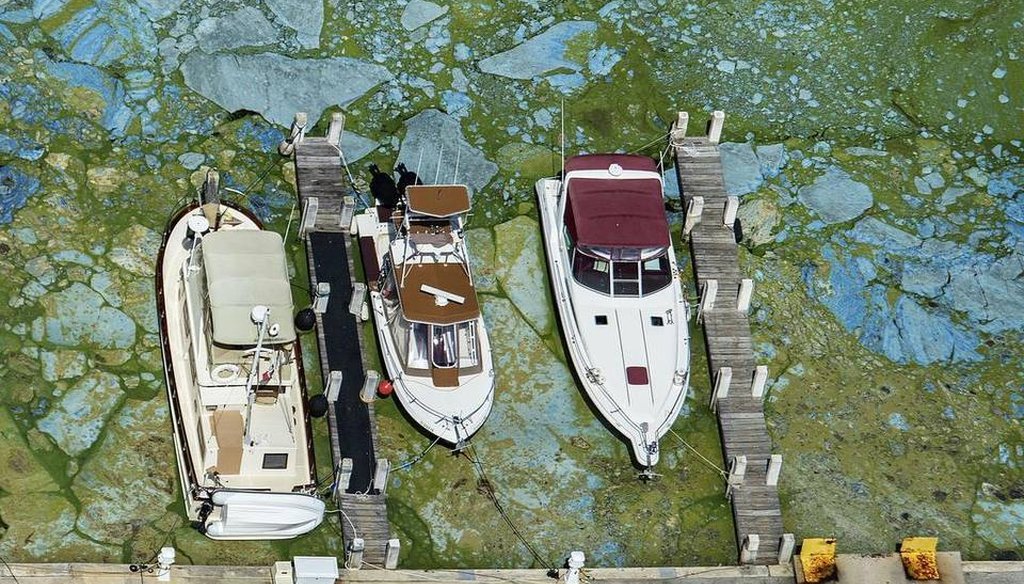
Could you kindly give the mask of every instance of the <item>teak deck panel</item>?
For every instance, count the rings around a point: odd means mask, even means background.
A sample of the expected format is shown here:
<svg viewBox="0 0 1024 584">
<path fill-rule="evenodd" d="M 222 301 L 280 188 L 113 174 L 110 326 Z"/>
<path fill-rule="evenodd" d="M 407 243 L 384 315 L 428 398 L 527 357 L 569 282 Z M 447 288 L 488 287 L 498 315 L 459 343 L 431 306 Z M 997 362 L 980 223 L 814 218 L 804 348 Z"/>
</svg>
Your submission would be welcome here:
<svg viewBox="0 0 1024 584">
<path fill-rule="evenodd" d="M 334 468 L 336 474 L 344 457 L 354 461 L 348 489 L 340 489 L 337 496 L 345 545 L 350 543 L 357 533 L 365 542 L 364 561 L 378 565 L 383 563 L 387 543 L 391 536 L 387 516 L 385 496 L 374 490 L 376 425 L 372 407 L 363 402 L 359 396 L 364 377 L 364 363 L 361 351 L 361 325 L 348 310 L 353 288 L 353 266 L 347 225 L 340 224 L 343 198 L 347 192 L 338 150 L 323 138 L 307 137 L 296 145 L 294 158 L 299 200 L 303 208 L 310 197 L 317 197 L 318 211 L 313 230 L 306 236 L 306 251 L 309 270 L 310 290 L 315 291 L 319 282 L 331 283 L 331 291 L 326 313 L 317 315 L 316 333 L 324 385 L 326 389 L 330 370 L 342 371 L 343 379 L 338 400 L 328 413 Z"/>
<path fill-rule="evenodd" d="M 410 214 L 417 214 L 440 218 L 444 218 L 468 212 L 470 208 L 470 199 L 468 189 L 465 185 L 411 185 L 406 188 L 407 206 Z"/>
<path fill-rule="evenodd" d="M 399 296 L 405 318 L 411 322 L 442 325 L 450 325 L 474 319 L 479 316 L 480 311 L 475 289 L 464 266 L 458 263 L 426 263 L 422 264 L 406 264 L 395 267 L 395 279 L 399 286 Z M 442 306 L 437 305 L 434 295 L 420 289 L 424 284 L 464 298 L 462 303 L 451 301 Z"/>
<path fill-rule="evenodd" d="M 743 482 L 733 490 L 731 498 L 737 546 L 741 547 L 747 535 L 758 534 L 760 543 L 755 564 L 772 564 L 776 562 L 783 529 L 777 486 L 766 485 L 767 465 L 771 455 L 771 443 L 764 417 L 762 398 L 753 398 L 751 391 L 755 362 L 748 316 L 736 310 L 736 301 L 743 276 L 739 268 L 737 246 L 732 228 L 723 224 L 726 201 L 719 148 L 705 138 L 686 138 L 680 147 L 675 148 L 675 161 L 684 210 L 693 196 L 704 198 L 702 217 L 690 233 L 690 253 L 698 295 L 708 280 L 716 280 L 718 284 L 717 298 L 713 309 L 703 313 L 703 327 L 712 389 L 716 374 L 722 367 L 731 367 L 732 377 L 727 396 L 717 402 L 717 416 L 724 457 L 727 464 L 736 456 L 747 456 L 747 466 Z"/>
</svg>

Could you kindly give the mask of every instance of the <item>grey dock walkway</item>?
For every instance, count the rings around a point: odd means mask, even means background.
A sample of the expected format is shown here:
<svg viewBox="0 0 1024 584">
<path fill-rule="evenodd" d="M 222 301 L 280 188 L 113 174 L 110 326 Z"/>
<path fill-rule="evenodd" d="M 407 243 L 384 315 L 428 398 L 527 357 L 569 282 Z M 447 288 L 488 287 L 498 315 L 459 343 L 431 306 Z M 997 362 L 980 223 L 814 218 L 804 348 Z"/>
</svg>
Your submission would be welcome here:
<svg viewBox="0 0 1024 584">
<path fill-rule="evenodd" d="M 724 189 L 721 160 L 718 143 L 723 116 L 716 112 L 708 137 L 685 137 L 686 115 L 681 113 L 672 141 L 680 190 L 687 216 L 686 229 L 692 225 L 689 235 L 690 253 L 698 291 L 701 295 L 701 316 L 713 395 L 710 402 L 716 410 L 724 458 L 730 468 L 729 489 L 741 563 L 772 564 L 779 563 L 783 526 L 777 483 L 782 457 L 773 458 L 763 410 L 763 385 L 766 369 L 761 371 L 758 388 L 755 379 L 756 366 L 747 310 L 738 305 L 743 278 L 739 266 L 733 223 L 725 218 L 728 199 Z M 787 561 L 787 553 L 782 553 L 781 562 Z"/>
<path fill-rule="evenodd" d="M 329 386 L 332 372 L 340 372 L 342 377 L 337 399 L 328 411 L 335 479 L 339 481 L 336 497 L 347 551 L 358 537 L 364 543 L 362 561 L 379 566 L 384 565 L 389 544 L 393 546 L 390 568 L 397 560 L 397 545 L 392 542 L 384 492 L 387 476 L 386 463 L 376 457 L 374 446 L 378 440 L 372 406 L 359 399 L 366 372 L 362 354 L 362 325 L 348 309 L 353 292 L 354 270 L 348 221 L 343 218 L 344 200 L 349 191 L 344 182 L 340 152 L 330 138 L 306 137 L 303 132 L 293 140 L 296 179 L 302 216 L 298 231 L 305 239 L 311 291 L 315 306 L 318 284 L 330 284 L 326 311 L 317 314 L 317 340 L 325 391 Z"/>
</svg>

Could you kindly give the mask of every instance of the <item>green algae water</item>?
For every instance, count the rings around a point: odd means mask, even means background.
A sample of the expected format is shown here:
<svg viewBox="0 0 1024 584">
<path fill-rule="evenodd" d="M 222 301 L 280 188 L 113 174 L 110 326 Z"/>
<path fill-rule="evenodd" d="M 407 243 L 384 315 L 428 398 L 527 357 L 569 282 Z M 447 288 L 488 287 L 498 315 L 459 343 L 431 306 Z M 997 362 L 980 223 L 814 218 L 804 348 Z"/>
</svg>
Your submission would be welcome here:
<svg viewBox="0 0 1024 584">
<path fill-rule="evenodd" d="M 758 360 L 770 368 L 766 413 L 775 451 L 785 456 L 780 488 L 786 530 L 802 537 L 837 536 L 843 552 L 879 552 L 907 535 L 933 535 L 971 559 L 1020 558 L 1024 535 L 1024 180 L 1019 129 L 1024 109 L 1024 9 L 1013 3 L 807 2 L 399 2 L 384 9 L 336 0 L 271 0 L 240 5 L 156 0 L 0 0 L 0 497 L 0 554 L 8 561 L 150 562 L 161 545 L 175 545 L 180 562 L 263 564 L 292 555 L 341 554 L 341 519 L 335 516 L 307 537 L 285 542 L 211 542 L 184 524 L 163 384 L 153 283 L 156 253 L 166 220 L 195 193 L 206 168 L 218 168 L 227 191 L 280 232 L 295 233 L 294 170 L 275 150 L 294 111 L 308 111 L 321 135 L 332 110 L 346 112 L 345 154 L 360 189 L 371 161 L 388 168 L 398 159 L 432 168 L 437 144 L 458 145 L 463 179 L 476 189 L 468 239 L 499 375 L 494 412 L 472 444 L 488 480 L 483 481 L 467 458 L 430 445 L 389 399 L 375 403 L 382 455 L 398 467 L 388 484 L 389 517 L 406 567 L 512 567 L 558 565 L 571 549 L 585 550 L 589 565 L 705 565 L 734 562 L 736 550 L 715 420 L 708 409 L 709 378 L 698 326 L 692 324 L 692 394 L 673 430 L 663 441 L 658 481 L 638 482 L 625 445 L 602 424 L 580 394 L 566 361 L 548 291 L 533 192 L 534 180 L 558 172 L 563 105 L 566 152 L 637 151 L 668 161 L 665 137 L 677 110 L 688 110 L 693 134 L 713 108 L 726 111 L 723 152 L 727 191 L 741 197 L 741 266 L 757 282 L 751 317 Z M 302 243 L 289 237 L 297 306 L 309 297 Z M 332 479 L 325 423 L 317 421 L 318 463 L 325 485 Z M 493 506 L 493 495 L 541 557 L 521 546 Z M 674 173 L 665 180 L 676 238 L 680 217 Z M 319 391 L 314 342 L 304 340 L 312 391 Z M 681 266 L 689 267 L 684 241 L 675 240 Z"/>
</svg>

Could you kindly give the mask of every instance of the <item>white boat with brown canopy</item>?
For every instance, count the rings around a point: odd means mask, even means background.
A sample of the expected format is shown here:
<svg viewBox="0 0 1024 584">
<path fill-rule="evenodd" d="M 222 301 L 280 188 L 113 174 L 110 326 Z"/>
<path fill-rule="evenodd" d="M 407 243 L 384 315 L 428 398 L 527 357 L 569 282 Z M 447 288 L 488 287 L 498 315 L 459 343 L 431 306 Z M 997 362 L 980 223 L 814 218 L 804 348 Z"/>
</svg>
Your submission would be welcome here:
<svg viewBox="0 0 1024 584">
<path fill-rule="evenodd" d="M 173 430 L 186 512 L 197 529 L 214 539 L 285 539 L 306 533 L 321 524 L 325 503 L 315 496 L 316 474 L 300 349 L 292 318 L 293 304 L 282 239 L 277 233 L 263 230 L 257 218 L 239 207 L 216 200 L 216 175 L 211 173 L 205 188 L 207 203 L 191 205 L 178 212 L 168 225 L 158 259 L 157 292 L 163 354 Z"/>
<path fill-rule="evenodd" d="M 463 230 L 464 215 L 470 210 L 470 192 L 465 185 L 412 185 L 403 187 L 404 196 L 393 208 L 382 203 L 355 218 L 360 238 L 370 238 L 379 273 L 370 286 L 374 320 L 385 365 L 397 396 L 405 411 L 426 431 L 458 449 L 484 424 L 493 404 L 494 376 L 490 346 L 474 287 Z"/>
<path fill-rule="evenodd" d="M 538 181 L 536 187 L 547 259 L 560 321 L 571 360 L 589 398 L 605 419 L 629 441 L 635 461 L 648 471 L 659 459 L 659 439 L 669 431 L 683 404 L 688 389 L 689 357 L 688 310 L 681 288 L 664 207 L 662 178 L 653 159 L 641 156 L 606 154 L 577 156 L 566 161 L 562 176 Z"/>
</svg>

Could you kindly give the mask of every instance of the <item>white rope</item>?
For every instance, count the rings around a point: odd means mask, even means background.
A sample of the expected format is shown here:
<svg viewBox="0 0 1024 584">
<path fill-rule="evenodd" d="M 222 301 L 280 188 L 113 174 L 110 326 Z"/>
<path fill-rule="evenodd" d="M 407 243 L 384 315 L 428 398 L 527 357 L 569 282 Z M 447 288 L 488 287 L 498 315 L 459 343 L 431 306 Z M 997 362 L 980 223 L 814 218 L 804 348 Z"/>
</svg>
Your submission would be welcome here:
<svg viewBox="0 0 1024 584">
<path fill-rule="evenodd" d="M 339 505 L 339 511 L 342 516 L 347 520 L 352 529 L 353 533 L 353 539 L 358 538 L 358 533 L 356 527 L 354 523 Z"/>
<path fill-rule="evenodd" d="M 628 154 L 634 154 L 667 138 L 671 135 L 671 129 L 669 131 L 659 136 L 653 140 L 643 145 L 628 152 Z"/>
<path fill-rule="evenodd" d="M 364 206 L 364 208 L 368 208 L 372 205 L 366 200 L 365 200 L 361 192 L 356 189 L 354 179 L 342 149 L 337 145 L 332 144 L 338 153 L 350 185 L 352 190 L 357 196 L 359 200 Z"/>
<path fill-rule="evenodd" d="M 674 429 L 670 428 L 669 431 L 687 448 L 693 452 L 707 465 L 719 473 L 724 478 L 728 479 L 728 473 L 716 465 L 682 438 Z"/>
<path fill-rule="evenodd" d="M 291 225 L 293 220 L 294 213 L 296 208 L 297 202 L 293 202 L 293 204 L 289 213 L 287 225 L 285 234 L 283 240 L 287 243 Z"/>
</svg>

